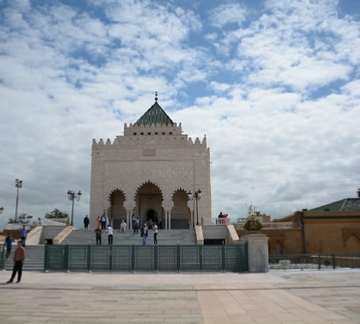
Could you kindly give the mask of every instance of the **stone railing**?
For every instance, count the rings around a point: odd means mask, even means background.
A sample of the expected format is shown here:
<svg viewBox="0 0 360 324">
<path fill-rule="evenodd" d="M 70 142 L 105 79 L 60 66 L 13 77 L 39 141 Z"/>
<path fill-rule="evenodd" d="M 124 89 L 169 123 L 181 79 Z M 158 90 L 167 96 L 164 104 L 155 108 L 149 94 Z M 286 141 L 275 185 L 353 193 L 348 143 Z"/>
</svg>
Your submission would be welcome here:
<svg viewBox="0 0 360 324">
<path fill-rule="evenodd" d="M 229 218 L 212 218 L 212 225 L 230 225 L 231 221 L 231 219 Z"/>
<path fill-rule="evenodd" d="M 293 228 L 293 222 L 265 222 L 263 223 L 262 224 L 264 229 L 278 229 L 283 228 L 281 229 L 290 228 L 288 229 Z"/>
<path fill-rule="evenodd" d="M 265 222 L 261 223 L 263 226 L 262 230 L 263 229 L 292 229 L 293 227 L 293 223 L 291 222 Z M 245 221 L 241 222 L 238 222 L 233 224 L 237 230 L 243 229 L 244 224 L 245 226 L 246 218 Z"/>
</svg>

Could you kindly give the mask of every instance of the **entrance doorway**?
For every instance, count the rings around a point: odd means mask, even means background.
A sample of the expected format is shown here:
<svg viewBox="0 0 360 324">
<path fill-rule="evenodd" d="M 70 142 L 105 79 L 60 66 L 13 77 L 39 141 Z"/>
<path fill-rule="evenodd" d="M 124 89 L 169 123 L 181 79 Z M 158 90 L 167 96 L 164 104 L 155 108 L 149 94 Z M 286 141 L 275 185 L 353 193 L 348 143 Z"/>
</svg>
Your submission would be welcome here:
<svg viewBox="0 0 360 324">
<path fill-rule="evenodd" d="M 150 209 L 147 213 L 147 221 L 151 220 L 154 221 L 155 221 L 155 211 L 152 209 Z"/>
</svg>

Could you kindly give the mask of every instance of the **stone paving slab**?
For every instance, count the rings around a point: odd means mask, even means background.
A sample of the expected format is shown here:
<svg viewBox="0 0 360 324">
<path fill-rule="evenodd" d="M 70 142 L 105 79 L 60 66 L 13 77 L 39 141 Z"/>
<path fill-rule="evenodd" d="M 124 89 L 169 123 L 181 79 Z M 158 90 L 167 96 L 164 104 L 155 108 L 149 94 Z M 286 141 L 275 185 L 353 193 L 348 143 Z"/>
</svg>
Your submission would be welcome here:
<svg viewBox="0 0 360 324">
<path fill-rule="evenodd" d="M 0 272 L 0 323 L 196 323 L 219 324 L 252 323 L 360 323 L 360 270 L 317 271 L 274 271 L 259 274 L 237 273 L 104 273 L 24 272 L 22 282 L 18 284 L 4 284 L 10 278 L 10 272 Z"/>
</svg>

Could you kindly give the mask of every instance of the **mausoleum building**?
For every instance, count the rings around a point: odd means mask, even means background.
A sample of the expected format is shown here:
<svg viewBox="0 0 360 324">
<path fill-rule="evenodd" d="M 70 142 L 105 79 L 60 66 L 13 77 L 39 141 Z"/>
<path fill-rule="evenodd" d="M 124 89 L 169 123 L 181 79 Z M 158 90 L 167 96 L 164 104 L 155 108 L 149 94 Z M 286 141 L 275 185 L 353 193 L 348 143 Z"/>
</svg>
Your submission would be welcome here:
<svg viewBox="0 0 360 324">
<path fill-rule="evenodd" d="M 124 219 L 131 229 L 131 218 L 134 213 L 139 215 L 141 224 L 149 220 L 157 221 L 162 229 L 191 229 L 197 224 L 211 224 L 210 150 L 207 146 L 205 135 L 201 142 L 198 137 L 193 141 L 187 134 L 183 134 L 182 125 L 174 122 L 159 105 L 157 95 L 154 104 L 133 124 L 124 124 L 124 134 L 116 136 L 114 140 L 93 140 L 92 151 L 90 206 L 90 224 L 95 225 L 97 216 L 105 214 L 116 230 Z M 194 193 L 201 189 L 201 199 L 189 200 L 188 195 L 189 191 Z"/>
</svg>

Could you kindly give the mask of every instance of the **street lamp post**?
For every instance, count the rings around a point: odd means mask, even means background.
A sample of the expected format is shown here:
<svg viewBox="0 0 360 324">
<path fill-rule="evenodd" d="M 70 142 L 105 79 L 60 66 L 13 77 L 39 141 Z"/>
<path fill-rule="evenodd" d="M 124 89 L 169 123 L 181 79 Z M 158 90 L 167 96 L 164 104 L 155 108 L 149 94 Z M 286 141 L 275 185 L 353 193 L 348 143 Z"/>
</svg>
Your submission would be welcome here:
<svg viewBox="0 0 360 324">
<path fill-rule="evenodd" d="M 201 191 L 199 188 L 198 191 L 196 191 L 193 195 L 191 191 L 192 190 L 189 190 L 188 195 L 189 200 L 195 200 L 196 202 L 196 211 L 197 221 L 197 225 L 199 225 L 198 212 L 198 200 L 200 200 L 201 196 Z"/>
<path fill-rule="evenodd" d="M 22 188 L 22 182 L 24 181 L 17 179 L 15 179 L 15 187 L 17 188 L 16 205 L 15 214 L 15 218 L 14 222 L 17 223 L 18 207 L 19 193 L 19 189 Z"/>
<path fill-rule="evenodd" d="M 81 191 L 79 191 L 76 195 L 76 193 L 70 190 L 68 190 L 67 195 L 68 195 L 68 199 L 72 201 L 72 205 L 71 220 L 71 224 L 69 225 L 73 226 L 74 207 L 74 200 L 79 201 L 81 197 Z"/>
</svg>

